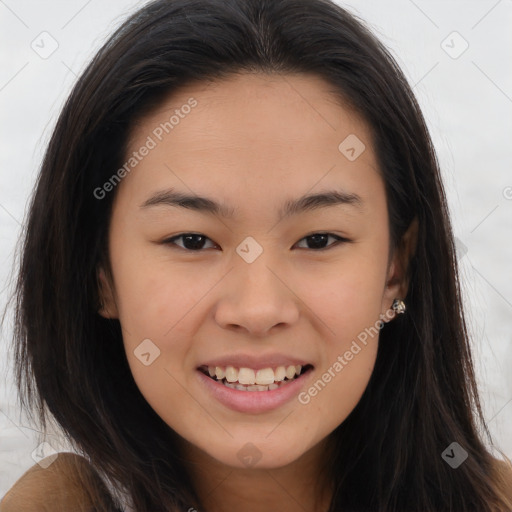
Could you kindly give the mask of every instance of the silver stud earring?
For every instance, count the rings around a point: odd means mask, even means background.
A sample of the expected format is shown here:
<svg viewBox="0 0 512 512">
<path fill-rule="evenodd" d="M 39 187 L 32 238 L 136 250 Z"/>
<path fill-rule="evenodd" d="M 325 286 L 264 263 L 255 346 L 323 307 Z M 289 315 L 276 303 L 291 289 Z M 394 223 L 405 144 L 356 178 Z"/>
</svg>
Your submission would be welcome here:
<svg viewBox="0 0 512 512">
<path fill-rule="evenodd" d="M 400 299 L 396 298 L 393 301 L 392 305 L 392 309 L 395 313 L 399 314 L 403 314 L 406 310 L 406 306 L 404 301 Z"/>
</svg>

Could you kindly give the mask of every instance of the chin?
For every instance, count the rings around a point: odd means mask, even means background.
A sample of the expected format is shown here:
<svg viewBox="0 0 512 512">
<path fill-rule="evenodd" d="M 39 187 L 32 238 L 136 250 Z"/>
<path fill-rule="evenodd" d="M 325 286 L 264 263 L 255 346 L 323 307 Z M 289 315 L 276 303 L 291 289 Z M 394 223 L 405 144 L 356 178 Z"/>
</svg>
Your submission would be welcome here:
<svg viewBox="0 0 512 512">
<path fill-rule="evenodd" d="M 304 453 L 304 446 L 302 440 L 301 447 L 292 447 L 283 440 L 276 439 L 270 443 L 268 439 L 263 441 L 251 440 L 249 436 L 247 440 L 231 441 L 228 446 L 219 450 L 208 450 L 208 454 L 218 462 L 229 467 L 239 469 L 277 469 L 288 465 L 299 459 Z"/>
</svg>

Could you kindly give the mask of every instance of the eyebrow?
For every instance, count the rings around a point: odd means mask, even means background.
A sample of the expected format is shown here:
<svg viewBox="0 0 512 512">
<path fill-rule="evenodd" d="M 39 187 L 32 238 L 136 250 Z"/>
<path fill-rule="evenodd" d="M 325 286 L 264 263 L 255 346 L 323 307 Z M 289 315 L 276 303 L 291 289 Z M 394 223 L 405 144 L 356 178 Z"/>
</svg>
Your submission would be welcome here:
<svg viewBox="0 0 512 512">
<path fill-rule="evenodd" d="M 187 194 L 171 189 L 160 191 L 155 193 L 140 205 L 140 208 L 144 209 L 157 206 L 168 206 L 185 208 L 200 212 L 211 214 L 228 219 L 233 219 L 237 210 L 213 199 L 196 195 Z M 278 215 L 280 220 L 290 216 L 309 211 L 341 205 L 347 205 L 362 210 L 363 202 L 359 195 L 339 190 L 332 190 L 314 194 L 307 194 L 293 200 L 286 200 Z"/>
</svg>

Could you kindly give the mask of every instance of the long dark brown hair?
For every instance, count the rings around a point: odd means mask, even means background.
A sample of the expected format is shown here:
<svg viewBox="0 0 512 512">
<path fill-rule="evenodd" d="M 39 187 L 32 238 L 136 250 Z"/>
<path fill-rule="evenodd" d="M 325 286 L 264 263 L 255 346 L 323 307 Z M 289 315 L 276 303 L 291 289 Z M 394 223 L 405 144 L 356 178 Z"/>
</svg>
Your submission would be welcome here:
<svg viewBox="0 0 512 512">
<path fill-rule="evenodd" d="M 308 74 L 324 78 L 339 95 L 340 103 L 353 107 L 370 126 L 381 173 L 385 181 L 392 248 L 399 247 L 404 233 L 415 218 L 418 223 L 417 245 L 408 269 L 407 312 L 381 329 L 376 366 L 364 394 L 352 413 L 331 435 L 329 469 L 334 491 L 329 511 L 443 512 L 468 511 L 493 512 L 512 507 L 494 470 L 494 460 L 481 439 L 491 439 L 480 406 L 461 299 L 452 230 L 435 152 L 423 116 L 411 89 L 391 54 L 354 15 L 327 0 L 161 0 L 149 3 L 128 19 L 107 41 L 78 80 L 61 113 L 48 146 L 31 203 L 23 239 L 15 301 L 15 369 L 22 407 L 38 411 L 34 418 L 45 428 L 51 415 L 93 467 L 130 496 L 137 512 L 201 509 L 201 504 L 180 454 L 178 435 L 153 411 L 136 386 L 125 355 L 119 322 L 100 317 L 97 271 L 100 264 L 108 265 L 107 236 L 114 192 L 98 200 L 93 191 L 106 182 L 125 161 L 130 128 L 175 89 L 193 81 L 220 80 L 235 73 Z M 454 441 L 468 453 L 467 459 L 455 470 L 440 455 Z M 113 510 L 115 506 L 97 497 L 97 510 Z"/>
</svg>

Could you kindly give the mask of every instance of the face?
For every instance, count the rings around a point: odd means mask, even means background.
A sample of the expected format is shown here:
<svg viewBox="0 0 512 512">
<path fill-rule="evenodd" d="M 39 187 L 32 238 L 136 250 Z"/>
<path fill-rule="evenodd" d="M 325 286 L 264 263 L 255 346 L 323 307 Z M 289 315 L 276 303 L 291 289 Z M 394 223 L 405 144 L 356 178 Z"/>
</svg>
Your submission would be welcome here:
<svg viewBox="0 0 512 512">
<path fill-rule="evenodd" d="M 141 393 L 160 417 L 188 443 L 217 461 L 233 467 L 246 467 L 257 461 L 259 468 L 275 468 L 291 463 L 321 443 L 354 409 L 369 382 L 377 354 L 379 318 L 389 313 L 393 298 L 405 296 L 395 253 L 390 254 L 386 197 L 367 124 L 331 94 L 329 85 L 317 77 L 302 75 L 271 76 L 243 74 L 221 82 L 190 85 L 173 95 L 132 129 L 125 171 L 118 174 L 109 235 L 111 281 L 101 272 L 104 306 L 100 314 L 120 319 L 128 362 Z M 180 196 L 200 196 L 209 200 L 187 199 Z"/>
</svg>

